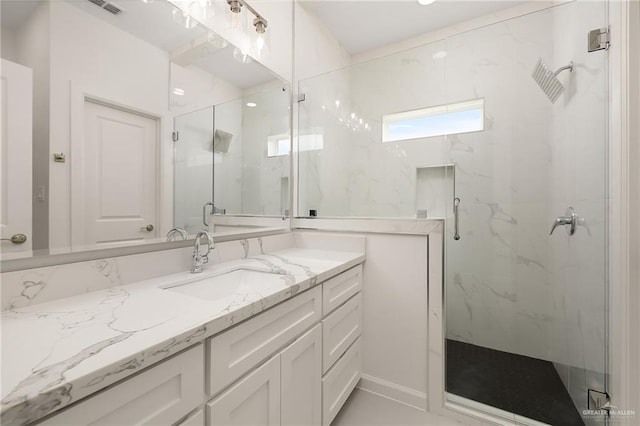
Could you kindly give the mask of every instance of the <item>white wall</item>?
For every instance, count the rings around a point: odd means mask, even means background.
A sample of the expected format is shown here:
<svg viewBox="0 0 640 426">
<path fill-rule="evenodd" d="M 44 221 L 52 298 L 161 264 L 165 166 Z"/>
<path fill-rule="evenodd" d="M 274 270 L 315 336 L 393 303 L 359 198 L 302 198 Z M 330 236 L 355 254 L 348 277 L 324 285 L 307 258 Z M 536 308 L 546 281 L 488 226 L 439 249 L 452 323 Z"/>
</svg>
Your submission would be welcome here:
<svg viewBox="0 0 640 426">
<path fill-rule="evenodd" d="M 2 58 L 9 60 L 16 63 L 20 60 L 18 54 L 16 43 L 16 37 L 15 32 L 11 29 L 5 26 L 0 28 L 0 54 Z"/>
<path fill-rule="evenodd" d="M 372 226 L 370 221 L 363 221 L 356 225 L 354 220 L 322 220 L 322 228 L 360 226 L 370 231 L 348 233 L 353 237 L 366 236 L 366 260 L 364 265 L 363 308 L 363 376 L 359 387 L 384 394 L 420 408 L 426 410 L 427 380 L 427 342 L 428 326 L 427 322 L 428 290 L 428 235 L 393 235 L 390 230 L 403 225 L 389 221 L 383 221 L 374 225 L 378 232 L 371 232 Z M 346 250 L 343 246 L 331 245 L 333 233 L 324 231 L 304 231 L 295 233 L 298 247 Z"/>
</svg>

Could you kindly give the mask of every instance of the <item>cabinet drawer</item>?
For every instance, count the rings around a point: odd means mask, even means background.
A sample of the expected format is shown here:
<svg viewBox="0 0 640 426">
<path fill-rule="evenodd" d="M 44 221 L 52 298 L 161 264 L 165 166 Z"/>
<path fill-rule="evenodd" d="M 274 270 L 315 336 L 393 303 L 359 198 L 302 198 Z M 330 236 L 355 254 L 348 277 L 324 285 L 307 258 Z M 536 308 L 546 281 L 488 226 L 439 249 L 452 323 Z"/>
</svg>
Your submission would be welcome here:
<svg viewBox="0 0 640 426">
<path fill-rule="evenodd" d="M 323 316 L 332 311 L 357 293 L 362 289 L 362 264 L 346 271 L 339 275 L 328 280 L 323 283 Z"/>
<path fill-rule="evenodd" d="M 323 426 L 329 426 L 357 384 L 361 376 L 362 366 L 361 339 L 358 339 L 338 361 L 322 380 L 323 384 Z"/>
<path fill-rule="evenodd" d="M 243 323 L 228 331 L 209 339 L 209 372 L 208 392 L 211 397 L 240 377 L 260 362 L 268 357 L 321 319 L 321 287 L 316 287 Z"/>
<path fill-rule="evenodd" d="M 332 313 L 322 321 L 323 327 L 323 374 L 338 360 L 347 349 L 362 333 L 362 294 L 358 294 L 351 299 Z"/>
<path fill-rule="evenodd" d="M 62 426 L 77 425 L 164 425 L 173 424 L 203 402 L 204 378 L 204 346 L 201 344 L 183 353 L 146 370 L 139 374 L 75 405 L 59 414 L 44 421 L 41 425 L 58 425 Z"/>
</svg>

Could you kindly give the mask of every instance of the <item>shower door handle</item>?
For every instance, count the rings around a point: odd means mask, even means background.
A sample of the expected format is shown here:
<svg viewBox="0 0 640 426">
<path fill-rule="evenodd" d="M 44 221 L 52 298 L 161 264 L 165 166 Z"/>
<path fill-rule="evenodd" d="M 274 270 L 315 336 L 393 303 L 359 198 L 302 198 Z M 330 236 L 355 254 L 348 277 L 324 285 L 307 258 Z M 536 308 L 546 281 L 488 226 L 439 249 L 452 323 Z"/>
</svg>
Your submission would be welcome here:
<svg viewBox="0 0 640 426">
<path fill-rule="evenodd" d="M 459 229 L 459 210 L 460 198 L 456 197 L 455 199 L 454 197 L 454 203 L 453 207 L 454 211 L 454 240 L 460 240 Z"/>
<path fill-rule="evenodd" d="M 208 227 L 209 225 L 206 216 L 206 210 L 207 206 L 212 206 L 212 212 L 215 207 L 213 202 L 208 202 L 204 204 L 202 208 L 202 219 L 203 225 L 207 226 Z"/>
<path fill-rule="evenodd" d="M 570 226 L 567 230 L 570 236 L 575 234 L 577 228 L 578 220 L 578 216 L 573 207 L 568 207 L 566 212 L 566 216 L 561 216 L 556 219 L 553 224 L 549 235 L 552 235 L 555 229 L 559 226 Z"/>
</svg>

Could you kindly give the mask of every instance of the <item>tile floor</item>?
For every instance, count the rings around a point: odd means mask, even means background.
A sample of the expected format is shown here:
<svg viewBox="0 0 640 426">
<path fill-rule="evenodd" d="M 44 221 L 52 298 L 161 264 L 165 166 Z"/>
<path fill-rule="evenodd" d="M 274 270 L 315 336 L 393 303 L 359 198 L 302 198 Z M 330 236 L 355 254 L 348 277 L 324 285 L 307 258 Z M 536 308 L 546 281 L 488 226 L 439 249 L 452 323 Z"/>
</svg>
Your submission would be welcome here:
<svg viewBox="0 0 640 426">
<path fill-rule="evenodd" d="M 428 426 L 458 426 L 467 424 L 455 420 L 431 414 L 363 390 L 356 388 L 330 426 L 411 426 L 415 425 Z"/>
<path fill-rule="evenodd" d="M 552 363 L 547 361 L 495 350 L 447 339 L 447 391 L 456 395 L 551 425 L 572 426 L 585 426 L 560 378 Z"/>
</svg>

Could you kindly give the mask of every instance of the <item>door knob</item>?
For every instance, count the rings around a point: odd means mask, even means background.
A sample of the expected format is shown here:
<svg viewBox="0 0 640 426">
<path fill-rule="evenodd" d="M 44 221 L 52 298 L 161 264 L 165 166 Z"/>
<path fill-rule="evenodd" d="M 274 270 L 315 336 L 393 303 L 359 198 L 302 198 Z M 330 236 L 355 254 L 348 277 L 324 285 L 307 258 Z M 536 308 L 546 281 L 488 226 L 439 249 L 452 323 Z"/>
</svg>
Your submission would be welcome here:
<svg viewBox="0 0 640 426">
<path fill-rule="evenodd" d="M 19 233 L 13 235 L 9 238 L 1 239 L 0 240 L 5 241 L 9 241 L 13 243 L 14 244 L 22 244 L 27 241 L 27 236 L 24 234 Z"/>
<path fill-rule="evenodd" d="M 555 229 L 559 226 L 563 225 L 567 225 L 570 227 L 566 230 L 570 236 L 575 234 L 578 222 L 578 216 L 574 208 L 568 207 L 566 211 L 566 216 L 561 216 L 555 219 L 550 232 L 549 235 L 552 235 Z"/>
<path fill-rule="evenodd" d="M 148 226 L 142 227 L 141 226 L 140 230 L 150 232 L 154 230 L 154 226 L 151 224 L 146 225 Z"/>
</svg>

